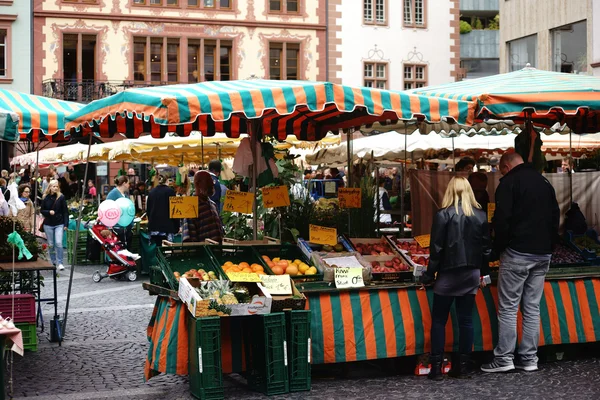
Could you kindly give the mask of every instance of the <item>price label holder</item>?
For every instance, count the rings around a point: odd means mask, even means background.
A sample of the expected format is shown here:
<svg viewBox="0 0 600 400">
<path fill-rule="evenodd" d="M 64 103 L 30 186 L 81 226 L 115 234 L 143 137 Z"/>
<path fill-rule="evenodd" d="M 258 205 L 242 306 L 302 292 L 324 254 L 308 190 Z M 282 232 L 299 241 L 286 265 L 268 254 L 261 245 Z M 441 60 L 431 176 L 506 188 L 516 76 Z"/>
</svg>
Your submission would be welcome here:
<svg viewBox="0 0 600 400">
<path fill-rule="evenodd" d="M 422 235 L 414 237 L 415 241 L 423 248 L 428 248 L 430 245 L 430 235 Z"/>
<path fill-rule="evenodd" d="M 361 199 L 362 197 L 360 188 L 340 188 L 338 191 L 338 197 L 339 203 L 341 208 L 361 208 Z"/>
<path fill-rule="evenodd" d="M 198 196 L 173 196 L 169 198 L 169 202 L 170 210 L 169 214 L 171 219 L 192 218 L 198 218 Z"/>
<path fill-rule="evenodd" d="M 324 245 L 330 245 L 334 246 L 338 243 L 337 236 L 337 230 L 338 229 L 309 224 L 309 241 L 312 243 Z"/>
<path fill-rule="evenodd" d="M 227 190 L 223 209 L 224 211 L 244 213 L 245 214 L 252 214 L 253 210 L 254 201 L 254 197 L 253 193 L 235 191 Z"/>
<path fill-rule="evenodd" d="M 292 295 L 293 293 L 290 275 L 261 275 L 260 278 L 263 284 L 271 295 Z"/>
<path fill-rule="evenodd" d="M 496 206 L 496 204 L 494 203 L 488 203 L 487 207 L 488 223 L 491 223 L 495 212 Z"/>
<path fill-rule="evenodd" d="M 241 272 L 230 272 L 226 274 L 230 281 L 233 282 L 261 282 L 261 279 L 259 275 L 255 273 Z"/>
<path fill-rule="evenodd" d="M 363 274 L 363 269 L 354 267 L 350 268 L 339 267 L 335 269 L 335 273 L 334 278 L 335 284 L 338 289 L 349 288 L 353 288 L 364 287 Z"/>
<path fill-rule="evenodd" d="M 262 188 L 263 202 L 265 208 L 269 208 L 282 207 L 290 206 L 290 202 L 289 193 L 287 186 L 276 186 L 274 187 L 266 187 Z"/>
</svg>

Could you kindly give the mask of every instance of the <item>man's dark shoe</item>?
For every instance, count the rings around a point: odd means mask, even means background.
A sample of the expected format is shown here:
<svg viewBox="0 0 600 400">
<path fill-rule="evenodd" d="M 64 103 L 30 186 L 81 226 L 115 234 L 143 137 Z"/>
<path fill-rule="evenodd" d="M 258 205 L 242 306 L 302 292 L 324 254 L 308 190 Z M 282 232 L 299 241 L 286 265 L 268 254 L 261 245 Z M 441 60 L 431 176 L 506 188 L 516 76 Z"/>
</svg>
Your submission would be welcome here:
<svg viewBox="0 0 600 400">
<path fill-rule="evenodd" d="M 451 369 L 448 373 L 448 376 L 461 379 L 466 379 L 471 378 L 471 373 L 473 372 L 471 366 L 470 355 L 466 354 L 456 354 L 452 353 L 452 360 Z"/>
</svg>

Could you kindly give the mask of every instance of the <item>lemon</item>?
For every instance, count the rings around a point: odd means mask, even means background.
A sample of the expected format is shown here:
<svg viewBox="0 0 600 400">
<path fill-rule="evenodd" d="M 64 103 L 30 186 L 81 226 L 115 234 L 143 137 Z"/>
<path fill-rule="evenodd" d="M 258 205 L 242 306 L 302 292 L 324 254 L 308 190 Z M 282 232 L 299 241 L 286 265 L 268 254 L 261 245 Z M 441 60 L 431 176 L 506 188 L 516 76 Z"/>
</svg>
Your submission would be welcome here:
<svg viewBox="0 0 600 400">
<path fill-rule="evenodd" d="M 308 269 L 309 271 L 309 266 L 307 264 L 303 263 L 301 263 L 298 268 L 300 272 L 304 274 Z"/>
<path fill-rule="evenodd" d="M 317 269 L 313 266 L 311 266 L 305 273 L 305 275 L 313 275 L 317 274 Z"/>
<path fill-rule="evenodd" d="M 272 262 L 273 261 L 275 263 L 279 262 L 281 259 L 279 257 L 273 258 Z"/>
<path fill-rule="evenodd" d="M 293 264 L 295 264 L 299 266 L 302 264 L 303 264 L 301 260 L 297 259 L 296 258 L 293 262 Z"/>
</svg>

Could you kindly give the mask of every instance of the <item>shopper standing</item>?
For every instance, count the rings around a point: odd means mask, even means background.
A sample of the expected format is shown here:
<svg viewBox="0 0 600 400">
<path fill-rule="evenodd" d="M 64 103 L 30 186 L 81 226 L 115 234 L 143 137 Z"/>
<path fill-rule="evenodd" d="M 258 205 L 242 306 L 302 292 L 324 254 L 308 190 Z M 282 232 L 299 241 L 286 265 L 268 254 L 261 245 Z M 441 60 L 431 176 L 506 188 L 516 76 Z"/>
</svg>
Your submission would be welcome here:
<svg viewBox="0 0 600 400">
<path fill-rule="evenodd" d="M 198 171 L 194 177 L 194 185 L 198 202 L 198 218 L 187 219 L 187 229 L 184 233 L 185 241 L 196 242 L 202 242 L 210 239 L 217 242 L 221 242 L 224 236 L 224 230 L 215 204 L 210 197 L 215 192 L 214 182 L 210 174 L 206 171 Z"/>
<path fill-rule="evenodd" d="M 63 232 L 67 229 L 69 220 L 67 205 L 65 197 L 60 190 L 58 180 L 52 180 L 49 184 L 47 189 L 43 196 L 41 208 L 41 212 L 44 217 L 43 226 L 46 236 L 48 244 L 48 249 L 51 261 L 56 266 L 58 270 L 64 270 L 63 261 Z"/>
<path fill-rule="evenodd" d="M 208 167 L 210 175 L 213 181 L 214 190 L 214 194 L 209 196 L 211 200 L 216 204 L 217 211 L 220 216 L 221 210 L 221 198 L 223 194 L 221 188 L 219 179 L 222 169 L 222 162 L 218 160 L 214 160 L 209 163 Z"/>
<path fill-rule="evenodd" d="M 129 198 L 129 179 L 126 175 L 122 175 L 115 178 L 114 182 L 115 186 L 107 195 L 106 200 L 112 200 L 116 201 L 120 198 Z M 131 251 L 131 247 L 133 238 L 133 222 L 127 227 L 115 226 L 113 229 L 118 236 L 120 241 L 124 243 L 127 249 Z"/>
<path fill-rule="evenodd" d="M 176 197 L 175 191 L 166 185 L 166 178 L 162 175 L 158 175 L 158 186 L 152 189 L 148 196 L 147 203 L 148 229 L 150 233 L 150 241 L 158 246 L 162 246 L 162 240 L 168 240 L 173 241 L 173 235 L 179 231 L 179 219 L 170 219 L 170 197 Z"/>
<path fill-rule="evenodd" d="M 487 274 L 488 267 L 488 257 L 491 252 L 489 240 L 489 230 L 486 213 L 482 211 L 480 206 L 476 201 L 469 182 L 465 178 L 456 177 L 451 180 L 443 198 L 442 209 L 435 215 L 431 232 L 430 256 L 428 268 L 420 280 L 423 284 L 434 282 L 434 297 L 432 311 L 431 342 L 431 371 L 428 378 L 436 380 L 442 379 L 442 364 L 445 341 L 445 329 L 452 304 L 456 302 L 459 330 L 459 354 L 452 354 L 452 369 L 448 375 L 459 378 L 467 376 L 474 337 L 472 319 L 475 296 L 480 286 L 485 286 L 480 276 Z"/>
<path fill-rule="evenodd" d="M 544 287 L 545 276 L 549 268 L 553 244 L 557 238 L 558 234 L 560 212 L 553 187 L 531 164 L 524 164 L 523 159 L 517 153 L 503 154 L 500 163 L 500 170 L 503 176 L 496 191 L 496 208 L 492 223 L 495 234 L 494 249 L 500 256 L 500 265 L 498 281 L 498 343 L 494 351 L 495 358 L 491 363 L 482 365 L 481 369 L 485 372 L 505 372 L 516 368 L 527 371 L 534 371 L 538 369 L 537 347 L 539 340 L 540 303 Z M 520 304 L 522 315 L 522 339 L 518 348 L 518 359 L 514 360 L 515 345 L 517 341 L 517 314 Z"/>
<path fill-rule="evenodd" d="M 27 184 L 21 184 L 18 188 L 18 194 L 20 199 L 24 204 L 26 208 L 18 210 L 17 215 L 17 220 L 20 221 L 25 231 L 30 233 L 34 233 L 33 218 L 34 220 L 35 209 L 34 205 L 30 198 L 31 194 L 31 187 Z"/>
</svg>

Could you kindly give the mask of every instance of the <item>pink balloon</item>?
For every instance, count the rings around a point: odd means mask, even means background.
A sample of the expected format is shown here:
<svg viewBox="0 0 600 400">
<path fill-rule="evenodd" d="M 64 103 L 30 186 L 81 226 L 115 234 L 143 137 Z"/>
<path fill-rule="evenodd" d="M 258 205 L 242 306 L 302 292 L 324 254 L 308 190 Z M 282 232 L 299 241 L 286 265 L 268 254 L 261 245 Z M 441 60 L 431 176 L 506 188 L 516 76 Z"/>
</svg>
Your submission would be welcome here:
<svg viewBox="0 0 600 400">
<path fill-rule="evenodd" d="M 116 225 L 119 220 L 121 216 L 121 209 L 116 201 L 110 200 L 104 200 L 100 205 L 98 211 L 98 217 L 101 223 L 108 227 L 112 227 Z"/>
</svg>

